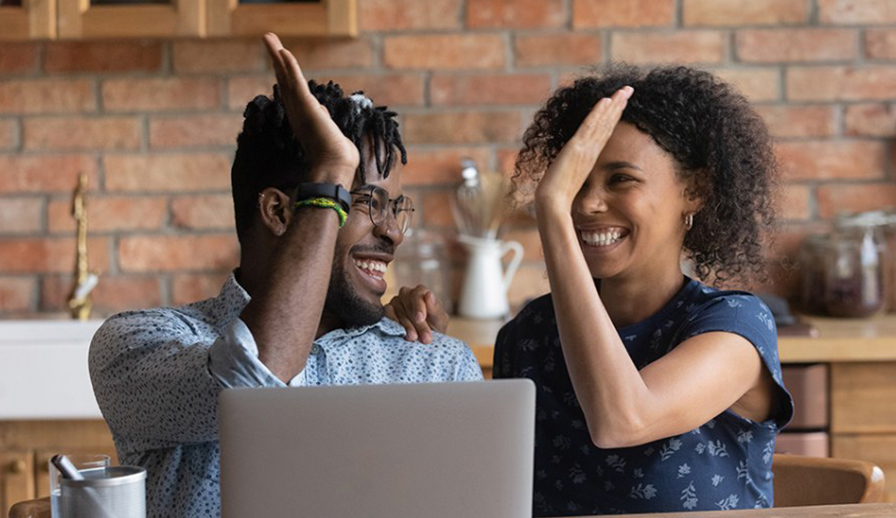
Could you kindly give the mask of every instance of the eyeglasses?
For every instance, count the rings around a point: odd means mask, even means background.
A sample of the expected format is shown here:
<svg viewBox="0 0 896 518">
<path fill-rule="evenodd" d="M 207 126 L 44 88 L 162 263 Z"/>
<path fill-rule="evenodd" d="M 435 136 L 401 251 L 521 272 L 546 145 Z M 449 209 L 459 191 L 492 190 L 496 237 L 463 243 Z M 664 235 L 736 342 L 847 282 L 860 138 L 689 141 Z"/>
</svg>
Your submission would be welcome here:
<svg viewBox="0 0 896 518">
<path fill-rule="evenodd" d="M 412 214 L 415 210 L 411 199 L 403 195 L 390 200 L 388 191 L 378 186 L 367 186 L 349 193 L 354 196 L 353 205 L 365 207 L 374 226 L 380 226 L 385 223 L 390 211 L 389 207 L 391 206 L 391 212 L 401 233 L 405 234 L 410 226 Z"/>
</svg>

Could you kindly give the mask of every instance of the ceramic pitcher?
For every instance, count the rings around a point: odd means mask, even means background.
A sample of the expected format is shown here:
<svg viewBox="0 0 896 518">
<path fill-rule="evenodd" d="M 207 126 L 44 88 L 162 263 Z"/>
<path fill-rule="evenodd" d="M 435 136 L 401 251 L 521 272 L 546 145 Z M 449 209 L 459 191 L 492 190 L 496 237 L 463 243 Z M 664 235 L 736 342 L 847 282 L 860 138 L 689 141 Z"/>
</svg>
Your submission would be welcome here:
<svg viewBox="0 0 896 518">
<path fill-rule="evenodd" d="M 507 292 L 513 277 L 523 257 L 523 246 L 518 242 L 479 238 L 462 235 L 458 239 L 465 247 L 468 253 L 467 267 L 458 305 L 458 312 L 461 316 L 484 319 L 499 318 L 506 316 L 509 312 Z M 506 269 L 503 268 L 502 259 L 508 252 L 513 252 Z"/>
</svg>

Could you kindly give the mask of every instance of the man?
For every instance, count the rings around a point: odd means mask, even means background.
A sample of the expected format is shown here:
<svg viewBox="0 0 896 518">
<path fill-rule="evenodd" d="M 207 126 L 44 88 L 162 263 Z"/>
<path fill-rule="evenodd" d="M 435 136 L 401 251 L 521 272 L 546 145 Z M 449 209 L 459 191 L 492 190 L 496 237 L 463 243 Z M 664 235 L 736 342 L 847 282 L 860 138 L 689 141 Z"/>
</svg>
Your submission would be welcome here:
<svg viewBox="0 0 896 518">
<path fill-rule="evenodd" d="M 474 356 L 462 342 L 435 333 L 429 345 L 406 341 L 404 328 L 385 317 L 380 299 L 386 288 L 382 275 L 401 240 L 413 207 L 401 193 L 399 158 L 405 164 L 406 155 L 393 113 L 376 107 L 363 95 L 344 96 L 339 86 L 307 83 L 293 57 L 272 34 L 265 37 L 279 80 L 272 99 L 260 95 L 248 105 L 232 171 L 232 186 L 241 252 L 240 263 L 217 297 L 182 307 L 129 312 L 111 317 L 96 334 L 90 348 L 90 372 L 97 400 L 114 436 L 121 463 L 147 467 L 148 517 L 204 517 L 220 515 L 219 460 L 216 415 L 217 395 L 223 387 L 268 387 L 337 384 L 478 380 L 483 377 Z"/>
</svg>

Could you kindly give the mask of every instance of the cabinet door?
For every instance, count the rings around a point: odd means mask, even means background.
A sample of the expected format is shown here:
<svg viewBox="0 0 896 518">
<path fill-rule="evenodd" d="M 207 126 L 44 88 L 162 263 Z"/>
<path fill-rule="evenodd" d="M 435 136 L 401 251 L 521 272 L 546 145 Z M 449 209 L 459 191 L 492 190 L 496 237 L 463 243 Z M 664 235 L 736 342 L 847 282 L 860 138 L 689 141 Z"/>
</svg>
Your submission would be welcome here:
<svg viewBox="0 0 896 518">
<path fill-rule="evenodd" d="M 896 386 L 893 382 L 896 378 L 896 362 L 878 362 L 874 363 L 832 363 L 830 373 L 831 433 L 896 433 Z"/>
<path fill-rule="evenodd" d="M 831 451 L 832 457 L 866 460 L 875 464 L 884 472 L 888 502 L 896 502 L 896 434 L 864 435 L 844 434 L 846 435 L 833 435 L 831 443 Z"/>
<path fill-rule="evenodd" d="M 59 0 L 58 33 L 60 38 L 103 38 L 148 37 L 203 36 L 205 31 L 203 19 L 204 4 L 202 0 Z"/>
<path fill-rule="evenodd" d="M 208 20 L 208 36 L 259 36 L 266 32 L 274 32 L 282 36 L 357 36 L 356 0 L 207 0 Z"/>
<path fill-rule="evenodd" d="M 34 472 L 33 453 L 29 451 L 0 450 L 0 516 L 7 516 L 10 507 L 18 502 L 35 498 L 34 485 Z"/>
<path fill-rule="evenodd" d="M 56 0 L 12 0 L 0 7 L 0 40 L 16 40 L 52 38 L 56 37 Z"/>
</svg>

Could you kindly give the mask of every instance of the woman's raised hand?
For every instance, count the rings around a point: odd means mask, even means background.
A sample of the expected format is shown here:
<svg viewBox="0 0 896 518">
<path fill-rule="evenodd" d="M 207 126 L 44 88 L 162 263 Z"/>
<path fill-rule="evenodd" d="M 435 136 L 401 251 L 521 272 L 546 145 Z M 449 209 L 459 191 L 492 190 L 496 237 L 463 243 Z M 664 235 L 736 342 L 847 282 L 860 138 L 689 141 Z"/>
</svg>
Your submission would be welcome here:
<svg viewBox="0 0 896 518">
<path fill-rule="evenodd" d="M 296 136 L 311 164 L 311 181 L 341 183 L 349 189 L 360 160 L 358 149 L 340 130 L 331 118 L 328 111 L 313 95 L 294 55 L 284 47 L 277 35 L 268 32 L 264 37 L 264 41 L 272 60 L 282 100 L 290 123 Z"/>
<path fill-rule="evenodd" d="M 554 208 L 569 213 L 574 199 L 592 170 L 601 152 L 612 134 L 633 91 L 630 86 L 625 86 L 614 93 L 612 97 L 601 99 L 586 117 L 576 132 L 563 147 L 554 160 L 539 183 L 535 195 L 536 209 Z"/>
</svg>

